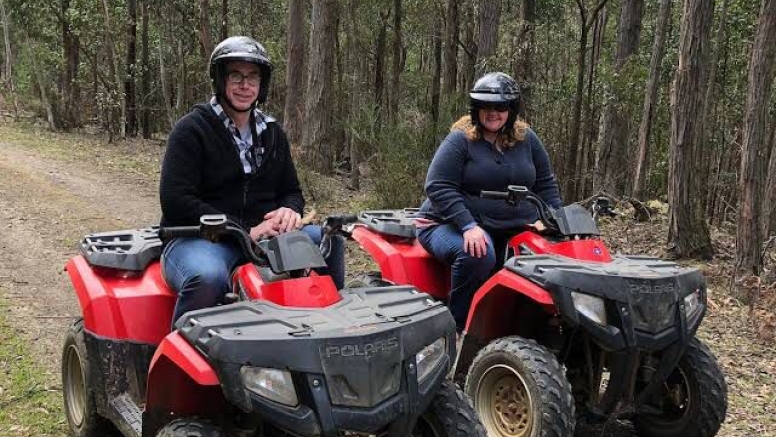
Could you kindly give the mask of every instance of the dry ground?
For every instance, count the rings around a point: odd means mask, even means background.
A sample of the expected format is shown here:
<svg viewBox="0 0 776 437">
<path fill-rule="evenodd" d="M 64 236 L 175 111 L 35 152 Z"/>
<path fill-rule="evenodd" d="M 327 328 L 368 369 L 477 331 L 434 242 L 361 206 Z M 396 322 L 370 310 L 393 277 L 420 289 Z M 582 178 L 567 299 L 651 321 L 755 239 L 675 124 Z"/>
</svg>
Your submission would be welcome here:
<svg viewBox="0 0 776 437">
<path fill-rule="evenodd" d="M 4 316 L 14 337 L 23 340 L 25 353 L 42 370 L 44 390 L 59 390 L 59 357 L 62 338 L 67 327 L 79 314 L 78 305 L 62 269 L 66 259 L 74 254 L 77 242 L 85 233 L 146 226 L 158 222 L 157 176 L 162 148 L 159 140 L 123 142 L 106 146 L 102 138 L 85 135 L 47 133 L 35 127 L 0 121 L 0 316 Z M 719 435 L 729 437 L 776 436 L 776 349 L 753 340 L 753 327 L 748 321 L 747 310 L 724 292 L 723 266 L 729 261 L 723 257 L 714 264 L 700 266 L 711 275 L 711 298 L 714 304 L 700 334 L 717 355 L 727 375 L 730 403 L 728 418 Z M 658 253 L 662 243 L 662 222 L 659 217 L 652 224 L 636 226 L 627 220 L 616 220 L 604 227 L 612 245 L 624 251 L 630 248 Z M 358 210 L 365 202 L 365 194 L 347 191 L 337 180 L 321 180 L 305 174 L 302 179 L 308 186 L 308 198 L 313 197 L 320 212 Z M 20 430 L 0 421 L 0 436 L 65 435 L 62 418 L 55 420 L 54 431 L 37 429 L 34 424 Z M 351 248 L 354 270 L 363 269 L 367 262 Z M 0 356 L 0 372 L 10 372 L 15 363 L 5 363 Z M 0 384 L 0 400 L 4 389 Z"/>
</svg>

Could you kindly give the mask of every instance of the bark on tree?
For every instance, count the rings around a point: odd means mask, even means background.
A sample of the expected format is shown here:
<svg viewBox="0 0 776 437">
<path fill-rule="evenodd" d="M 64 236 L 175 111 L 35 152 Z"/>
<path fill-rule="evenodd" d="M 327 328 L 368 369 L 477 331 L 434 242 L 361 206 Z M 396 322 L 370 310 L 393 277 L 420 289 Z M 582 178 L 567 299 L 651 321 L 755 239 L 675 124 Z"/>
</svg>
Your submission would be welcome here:
<svg viewBox="0 0 776 437">
<path fill-rule="evenodd" d="M 438 22 L 433 25 L 432 35 L 433 41 L 433 70 L 430 87 L 431 95 L 430 109 L 432 125 L 436 126 L 439 119 L 440 83 L 442 72 L 442 22 Z"/>
<path fill-rule="evenodd" d="M 55 117 L 58 127 L 66 129 L 81 126 L 80 113 L 77 109 L 80 99 L 80 86 L 78 81 L 80 42 L 79 36 L 71 30 L 71 24 L 67 18 L 71 0 L 61 0 L 59 12 L 52 7 L 52 11 L 60 18 L 63 45 L 63 69 L 59 79 L 59 95 L 62 96 L 58 105 Z"/>
<path fill-rule="evenodd" d="M 669 210 L 669 250 L 676 258 L 690 258 L 711 259 L 713 252 L 708 227 L 704 219 L 700 198 L 703 193 L 701 183 L 696 177 L 697 165 L 694 159 L 703 117 L 697 109 L 701 107 L 706 81 L 706 69 L 708 58 L 708 45 L 713 9 L 713 0 L 685 0 L 679 43 L 679 58 L 674 80 L 671 97 L 671 134 L 668 190 Z"/>
<path fill-rule="evenodd" d="M 142 68 L 140 90 L 141 115 L 140 119 L 140 123 L 142 127 L 142 137 L 145 139 L 151 139 L 151 127 L 150 104 L 151 99 L 150 92 L 150 70 L 151 66 L 149 60 L 150 56 L 149 51 L 149 19 L 148 12 L 149 0 L 141 0 L 141 41 L 142 51 L 141 58 Z"/>
<path fill-rule="evenodd" d="M 473 7 L 465 8 L 465 17 L 462 21 L 465 25 L 465 38 L 463 46 L 465 52 L 463 58 L 463 65 L 459 75 L 460 78 L 459 89 L 463 91 L 468 91 L 473 84 L 475 73 L 475 66 L 477 58 L 477 48 L 475 40 L 475 24 Z"/>
<path fill-rule="evenodd" d="M 767 136 L 766 125 L 771 88 L 774 77 L 774 56 L 776 56 L 776 0 L 763 0 L 761 6 L 751 59 L 749 65 L 748 86 L 743 132 L 742 156 L 738 182 L 739 198 L 735 269 L 737 275 L 759 275 L 763 268 L 761 249 L 763 240 L 760 227 L 761 189 L 764 176 L 764 162 L 766 151 Z"/>
<path fill-rule="evenodd" d="M 569 136 L 569 145 L 565 155 L 564 170 L 560 179 L 563 189 L 563 197 L 566 202 L 571 202 L 578 198 L 579 175 L 575 174 L 578 164 L 581 123 L 581 114 L 583 99 L 584 78 L 586 65 L 586 54 L 589 31 L 595 22 L 600 11 L 608 0 L 600 0 L 590 13 L 581 0 L 576 0 L 579 12 L 581 26 L 579 40 L 577 69 L 576 88 L 572 118 L 572 123 Z"/>
<path fill-rule="evenodd" d="M 536 18 L 536 0 L 523 0 L 521 13 L 522 17 L 522 28 L 519 34 L 517 43 L 518 43 L 515 77 L 519 82 L 521 86 L 521 93 L 520 112 L 527 121 L 530 121 L 528 109 L 531 107 L 530 102 L 532 94 L 533 80 L 533 72 L 532 57 L 535 43 L 534 32 L 534 22 Z"/>
<path fill-rule="evenodd" d="M 25 38 L 27 47 L 31 54 L 30 58 L 31 58 L 36 79 L 38 83 L 40 91 L 41 101 L 46 109 L 47 121 L 47 125 L 48 129 L 53 131 L 56 128 L 54 118 L 53 111 L 47 92 L 47 83 L 43 77 L 43 72 L 39 67 L 36 54 L 37 48 L 35 43 L 30 39 L 28 34 L 25 31 Z M 3 0 L 0 0 L 0 7 L 1 9 Z"/>
<path fill-rule="evenodd" d="M 382 102 L 384 87 L 385 65 L 386 40 L 387 28 L 387 22 L 389 14 L 385 12 L 381 12 L 381 26 L 376 40 L 375 59 L 374 102 L 378 107 L 378 112 Z"/>
<path fill-rule="evenodd" d="M 501 0 L 480 0 L 479 5 L 478 38 L 477 42 L 476 75 L 478 78 L 493 68 L 489 66 L 489 58 L 495 54 L 498 47 L 498 40 L 501 9 Z"/>
<path fill-rule="evenodd" d="M 304 10 L 304 0 L 289 0 L 289 22 L 287 32 L 287 57 L 286 80 L 286 98 L 284 112 L 284 128 L 291 143 L 297 146 L 301 141 L 303 129 L 302 124 L 304 117 L 304 88 L 306 84 L 305 53 Z"/>
<path fill-rule="evenodd" d="M 18 101 L 15 89 L 15 85 L 13 76 L 12 67 L 13 58 L 11 48 L 9 30 L 10 24 L 5 11 L 3 0 L 0 0 L 0 18 L 2 18 L 4 33 L 5 61 L 4 70 L 4 77 L 8 84 L 9 90 L 12 97 L 14 108 L 14 117 L 15 121 L 19 121 L 19 112 Z"/>
<path fill-rule="evenodd" d="M 135 90 L 136 86 L 137 58 L 136 54 L 137 26 L 137 0 L 127 0 L 127 15 L 128 21 L 126 31 L 126 57 L 124 81 L 124 101 L 126 117 L 125 126 L 125 131 L 127 135 L 133 137 L 137 135 L 137 121 L 136 94 Z"/>
<path fill-rule="evenodd" d="M 402 71 L 404 67 L 403 44 L 402 39 L 402 0 L 394 0 L 393 3 L 393 28 L 394 34 L 392 50 L 392 74 L 391 91 L 388 97 L 389 102 L 389 106 L 388 110 L 391 123 L 395 123 L 398 115 L 398 105 L 400 97 L 400 79 Z"/>
<path fill-rule="evenodd" d="M 449 95 L 455 92 L 457 76 L 458 57 L 459 19 L 459 0 L 447 0 L 445 22 L 444 55 L 443 54 L 444 71 L 442 81 L 442 87 L 445 93 Z"/>
<path fill-rule="evenodd" d="M 649 68 L 649 75 L 645 95 L 642 117 L 640 124 L 632 196 L 637 199 L 643 199 L 645 192 L 646 180 L 649 167 L 649 153 L 653 120 L 658 103 L 658 93 L 660 86 L 660 72 L 665 49 L 665 40 L 670 18 L 671 6 L 671 0 L 660 0 L 658 15 L 655 31 L 655 37 L 652 50 L 652 55 Z"/>
<path fill-rule="evenodd" d="M 350 83 L 351 91 L 348 96 L 350 114 L 357 114 L 362 104 L 362 83 L 361 79 L 367 75 L 362 69 L 366 57 L 358 55 L 358 50 L 359 44 L 358 40 L 359 30 L 358 21 L 356 20 L 357 14 L 357 0 L 349 0 L 348 14 L 349 14 L 348 20 L 346 20 L 347 34 L 348 67 L 350 68 Z M 349 189 L 360 190 L 360 141 L 352 128 L 348 130 L 347 140 L 348 146 L 348 155 L 350 160 Z"/>
<path fill-rule="evenodd" d="M 163 38 L 160 38 L 158 48 L 160 73 L 159 74 L 163 98 L 163 103 L 168 123 L 170 130 L 174 125 L 175 121 L 175 117 L 173 109 L 171 106 L 171 99 L 167 76 L 165 69 L 163 42 Z"/>
<path fill-rule="evenodd" d="M 762 234 L 765 240 L 776 234 L 776 126 L 771 122 L 772 126 L 770 140 L 770 156 L 764 194 L 765 200 L 763 204 L 763 215 Z"/>
<path fill-rule="evenodd" d="M 222 0 L 221 9 L 221 39 L 222 41 L 229 36 L 228 15 L 228 0 Z"/>
<path fill-rule="evenodd" d="M 593 38 L 589 66 L 587 74 L 587 92 L 583 107 L 585 116 L 586 127 L 582 133 L 583 138 L 577 160 L 577 166 L 574 174 L 579 175 L 580 183 L 577 189 L 577 196 L 584 199 L 593 188 L 593 173 L 586 170 L 594 168 L 596 156 L 592 141 L 598 135 L 600 107 L 593 107 L 596 72 L 599 61 L 605 31 L 608 20 L 608 14 L 605 6 L 600 12 L 593 29 Z"/>
<path fill-rule="evenodd" d="M 629 91 L 624 84 L 616 84 L 611 89 L 605 106 L 600 137 L 599 153 L 596 168 L 596 176 L 594 182 L 594 191 L 604 191 L 618 196 L 625 193 L 628 182 L 629 170 L 632 166 L 628 159 L 629 139 L 629 118 L 625 113 L 623 103 L 625 96 Z M 622 3 L 618 29 L 617 45 L 615 53 L 614 73 L 616 82 L 630 56 L 637 51 L 641 32 L 644 7 L 644 0 L 630 0 Z"/>
<path fill-rule="evenodd" d="M 336 0 L 313 0 L 310 39 L 310 59 L 307 84 L 305 112 L 307 116 L 303 137 L 303 144 L 304 158 L 309 167 L 323 174 L 329 175 L 333 173 L 333 146 L 332 142 L 333 132 L 332 123 L 333 119 L 331 109 L 333 102 L 332 90 L 335 37 L 334 30 L 334 14 L 336 6 Z"/>
<path fill-rule="evenodd" d="M 207 64 L 214 47 L 210 33 L 209 14 L 209 0 L 199 0 L 199 32 L 198 30 L 201 54 L 203 61 Z"/>
</svg>

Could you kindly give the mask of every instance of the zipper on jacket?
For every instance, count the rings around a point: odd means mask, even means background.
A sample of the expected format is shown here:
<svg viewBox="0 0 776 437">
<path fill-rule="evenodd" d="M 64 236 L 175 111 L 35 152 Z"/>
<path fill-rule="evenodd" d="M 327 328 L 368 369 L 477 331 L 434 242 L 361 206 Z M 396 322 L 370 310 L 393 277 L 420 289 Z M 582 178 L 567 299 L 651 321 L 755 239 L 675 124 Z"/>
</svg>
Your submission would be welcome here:
<svg viewBox="0 0 776 437">
<path fill-rule="evenodd" d="M 244 179 L 243 186 L 243 203 L 241 208 L 240 217 L 240 221 L 245 224 L 244 213 L 247 206 L 247 200 L 250 181 L 250 178 L 245 177 Z"/>
</svg>

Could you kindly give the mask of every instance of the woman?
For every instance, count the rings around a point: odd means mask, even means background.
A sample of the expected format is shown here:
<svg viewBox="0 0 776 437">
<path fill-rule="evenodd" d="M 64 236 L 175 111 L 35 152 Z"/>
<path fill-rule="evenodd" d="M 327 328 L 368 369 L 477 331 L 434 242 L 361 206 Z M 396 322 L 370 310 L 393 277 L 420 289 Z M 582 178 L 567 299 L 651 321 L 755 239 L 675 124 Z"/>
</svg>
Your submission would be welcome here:
<svg viewBox="0 0 776 437">
<path fill-rule="evenodd" d="M 514 207 L 502 200 L 479 198 L 482 190 L 505 191 L 508 185 L 523 185 L 544 199 L 550 206 L 557 208 L 562 206 L 559 190 L 546 150 L 534 132 L 518 117 L 519 87 L 516 81 L 504 73 L 487 73 L 476 81 L 470 93 L 470 115 L 463 117 L 455 123 L 435 154 L 427 175 L 425 190 L 428 197 L 419 210 L 430 221 L 419 229 L 418 238 L 422 246 L 440 260 L 451 265 L 452 285 L 449 301 L 449 307 L 460 333 L 464 329 L 473 294 L 487 279 L 499 260 L 503 262 L 504 249 L 511 233 L 526 226 L 541 227 L 536 209 L 526 201 Z"/>
</svg>

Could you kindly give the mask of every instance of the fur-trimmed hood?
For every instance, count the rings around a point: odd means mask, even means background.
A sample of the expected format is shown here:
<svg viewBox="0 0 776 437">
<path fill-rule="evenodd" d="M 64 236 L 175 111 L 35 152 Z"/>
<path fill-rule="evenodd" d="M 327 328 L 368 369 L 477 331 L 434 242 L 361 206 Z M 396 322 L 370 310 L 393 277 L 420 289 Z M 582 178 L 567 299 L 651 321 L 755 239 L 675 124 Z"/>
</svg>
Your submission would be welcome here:
<svg viewBox="0 0 776 437">
<path fill-rule="evenodd" d="M 480 133 L 476 126 L 472 123 L 471 116 L 467 115 L 457 120 L 451 127 L 451 131 L 459 130 L 465 133 L 468 140 L 473 141 L 481 138 Z M 512 134 L 511 135 L 515 142 L 519 142 L 525 140 L 526 132 L 529 126 L 526 122 L 518 118 L 513 125 Z M 507 147 L 512 147 L 514 143 L 510 144 L 507 144 Z"/>
</svg>

